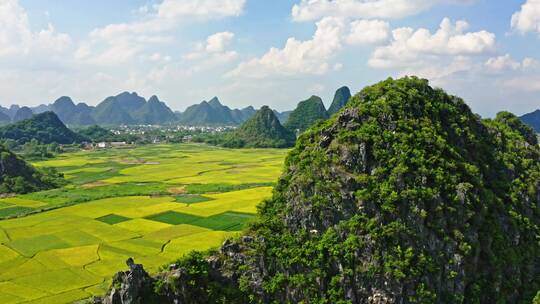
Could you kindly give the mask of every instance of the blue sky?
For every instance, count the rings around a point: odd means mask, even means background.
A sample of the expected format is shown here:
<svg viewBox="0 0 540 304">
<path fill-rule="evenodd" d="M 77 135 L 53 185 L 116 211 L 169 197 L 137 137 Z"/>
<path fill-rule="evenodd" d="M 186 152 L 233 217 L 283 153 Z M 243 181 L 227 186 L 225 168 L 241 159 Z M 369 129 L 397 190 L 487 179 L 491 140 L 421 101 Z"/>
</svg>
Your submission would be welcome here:
<svg viewBox="0 0 540 304">
<path fill-rule="evenodd" d="M 293 109 L 297 102 L 314 94 L 322 97 L 328 105 L 336 88 L 346 84 L 355 92 L 384 78 L 416 75 L 430 79 L 431 83 L 465 99 L 474 111 L 484 116 L 492 116 L 499 110 L 510 110 L 520 115 L 540 107 L 540 0 L 249 0 L 146 0 L 85 1 L 0 0 L 0 105 L 50 103 L 60 96 L 67 95 L 78 101 L 96 104 L 106 97 L 124 91 L 135 91 L 146 97 L 156 94 L 176 111 L 216 95 L 226 104 L 233 107 L 269 105 L 280 110 Z"/>
</svg>

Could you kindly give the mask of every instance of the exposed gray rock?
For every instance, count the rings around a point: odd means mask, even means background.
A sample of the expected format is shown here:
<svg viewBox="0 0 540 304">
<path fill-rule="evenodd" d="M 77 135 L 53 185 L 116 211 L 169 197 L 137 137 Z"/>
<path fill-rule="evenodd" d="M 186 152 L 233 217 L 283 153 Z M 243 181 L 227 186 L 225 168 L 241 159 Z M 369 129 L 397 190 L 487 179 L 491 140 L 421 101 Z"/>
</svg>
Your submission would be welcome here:
<svg viewBox="0 0 540 304">
<path fill-rule="evenodd" d="M 155 280 L 146 272 L 141 264 L 136 264 L 132 258 L 129 258 L 126 262 L 130 270 L 123 272 L 119 272 L 114 276 L 111 288 L 109 292 L 103 299 L 96 300 L 95 303 L 112 304 L 145 304 L 147 300 L 145 296 L 151 293 Z"/>
</svg>

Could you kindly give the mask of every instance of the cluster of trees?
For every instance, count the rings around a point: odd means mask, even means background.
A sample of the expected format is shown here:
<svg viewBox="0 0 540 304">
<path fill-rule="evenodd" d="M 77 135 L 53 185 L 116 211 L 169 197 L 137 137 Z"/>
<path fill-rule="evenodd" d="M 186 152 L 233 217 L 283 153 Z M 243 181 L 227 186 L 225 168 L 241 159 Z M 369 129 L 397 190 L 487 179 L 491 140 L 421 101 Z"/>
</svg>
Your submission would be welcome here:
<svg viewBox="0 0 540 304">
<path fill-rule="evenodd" d="M 191 255 L 178 262 L 180 277 L 163 275 L 148 298 L 164 297 L 172 301 L 195 303 L 209 302 L 344 303 L 365 302 L 374 297 L 387 303 L 530 303 L 540 288 L 540 197 L 540 148 L 532 131 L 510 113 L 501 113 L 494 119 L 481 120 L 461 99 L 429 86 L 427 80 L 406 77 L 398 80 L 391 79 L 367 88 L 351 99 L 347 117 L 335 116 L 303 133 L 287 158 L 285 172 L 279 180 L 272 197 L 260 206 L 259 217 L 242 238 L 225 242 L 219 251 Z"/>
<path fill-rule="evenodd" d="M 21 145 L 34 139 L 43 144 L 52 144 L 50 143 L 67 144 L 80 143 L 86 140 L 83 136 L 67 128 L 53 112 L 47 112 L 35 115 L 32 118 L 20 121 L 0 128 L 0 138 L 4 139 L 10 139 L 15 141 Z"/>
<path fill-rule="evenodd" d="M 33 139 L 21 145 L 19 145 L 17 141 L 10 139 L 0 140 L 0 145 L 4 145 L 8 149 L 21 155 L 24 159 L 33 161 L 37 160 L 41 160 L 45 159 L 52 158 L 57 155 L 64 152 L 64 148 L 58 144 L 54 142 L 49 144 L 41 144 L 37 139 Z"/>
<path fill-rule="evenodd" d="M 55 169 L 51 168 L 36 169 L 12 152 L 8 150 L 5 146 L 0 144 L 0 193 L 27 193 L 37 191 L 50 189 L 59 187 L 65 184 L 65 181 L 62 174 L 58 173 Z"/>
</svg>

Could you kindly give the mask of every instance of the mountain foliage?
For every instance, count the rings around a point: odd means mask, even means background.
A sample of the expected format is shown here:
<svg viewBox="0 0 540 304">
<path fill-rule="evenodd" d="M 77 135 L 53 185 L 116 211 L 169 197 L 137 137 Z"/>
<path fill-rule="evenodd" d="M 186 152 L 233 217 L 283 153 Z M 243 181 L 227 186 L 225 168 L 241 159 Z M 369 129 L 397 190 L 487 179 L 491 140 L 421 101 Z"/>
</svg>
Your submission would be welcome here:
<svg viewBox="0 0 540 304">
<path fill-rule="evenodd" d="M 206 254 L 194 253 L 179 261 L 174 269 L 142 282 L 147 289 L 116 276 L 111 294 L 147 290 L 136 295 L 144 299 L 159 299 L 160 303 L 502 303 L 531 303 L 540 285 L 540 149 L 530 130 L 511 114 L 504 113 L 491 120 L 476 116 L 461 99 L 429 86 L 427 80 L 409 77 L 396 80 L 390 79 L 364 89 L 338 114 L 302 134 L 286 160 L 284 173 L 279 180 L 272 197 L 260 206 L 258 219 L 242 237 L 226 241 L 219 250 Z"/>
<path fill-rule="evenodd" d="M 11 118 L 5 113 L 4 112 L 0 112 L 0 125 L 7 124 L 9 124 L 11 122 Z"/>
<path fill-rule="evenodd" d="M 312 96 L 308 99 L 300 102 L 297 106 L 295 110 L 290 113 L 288 118 L 284 125 L 287 128 L 293 131 L 297 131 L 302 132 L 310 127 L 318 121 L 328 119 L 329 116 L 320 97 L 316 96 Z"/>
<path fill-rule="evenodd" d="M 15 115 L 20 108 L 20 106 L 16 105 L 11 105 L 10 107 L 6 109 L 7 108 L 0 109 L 1 110 L 6 114 L 12 119 L 13 119 Z"/>
<path fill-rule="evenodd" d="M 164 103 L 159 100 L 156 96 L 152 96 L 148 101 L 134 93 L 125 92 L 116 96 L 112 96 L 107 98 L 95 108 L 92 114 L 93 118 L 98 124 L 105 125 L 119 125 L 142 124 L 166 124 L 175 121 L 176 117 L 170 108 Z"/>
<path fill-rule="evenodd" d="M 252 116 L 256 111 L 251 107 L 240 110 L 237 109 L 233 110 L 226 106 L 222 105 L 218 98 L 214 97 L 209 101 L 204 101 L 199 104 L 193 105 L 187 108 L 180 116 L 179 123 L 186 125 L 206 126 L 217 125 L 227 125 L 231 126 L 241 124 Z"/>
<path fill-rule="evenodd" d="M 0 194 L 13 193 L 27 193 L 37 191 L 50 189 L 58 187 L 64 184 L 63 176 L 51 169 L 39 170 L 33 167 L 0 144 Z"/>
<path fill-rule="evenodd" d="M 540 110 L 536 110 L 534 111 L 526 114 L 520 117 L 521 120 L 526 124 L 535 130 L 536 133 L 540 133 Z"/>
<path fill-rule="evenodd" d="M 274 110 L 274 113 L 279 120 L 282 124 L 286 122 L 289 116 L 292 111 L 287 111 L 279 112 L 276 110 Z"/>
<path fill-rule="evenodd" d="M 96 107 L 92 114 L 92 116 L 97 123 L 103 125 L 127 125 L 135 123 L 134 119 L 125 111 L 123 109 L 118 100 L 114 97 L 108 97 Z"/>
<path fill-rule="evenodd" d="M 154 95 L 146 102 L 139 108 L 132 113 L 132 117 L 140 124 L 160 124 L 169 123 L 175 121 L 176 119 L 174 112 L 169 108 Z"/>
<path fill-rule="evenodd" d="M 60 119 L 64 124 L 75 126 L 79 126 L 90 125 L 95 124 L 92 114 L 93 108 L 84 103 L 78 103 L 76 106 L 70 97 L 64 96 L 58 99 L 52 104 L 50 106 L 50 111 L 53 111 Z"/>
<path fill-rule="evenodd" d="M 157 96 L 152 96 L 148 101 L 134 92 L 124 92 L 114 96 L 108 97 L 96 106 L 90 106 L 82 102 L 76 104 L 69 96 L 62 96 L 49 105 L 41 105 L 31 108 L 12 105 L 9 109 L 0 106 L 0 124 L 5 124 L 12 121 L 19 110 L 16 121 L 29 118 L 34 114 L 38 114 L 49 111 L 54 112 L 64 124 L 74 128 L 96 125 L 108 126 L 129 125 L 164 125 L 178 122 L 185 125 L 200 126 L 234 126 L 242 124 L 255 114 L 256 110 L 251 106 L 240 109 L 232 109 L 222 104 L 217 97 L 199 104 L 188 107 L 184 113 L 174 112 L 163 102 L 159 100 Z M 286 121 L 290 111 L 280 113 L 276 111 L 278 118 L 282 122 Z"/>
<path fill-rule="evenodd" d="M 33 114 L 32 110 L 28 107 L 22 106 L 24 107 L 19 108 L 15 114 L 12 119 L 13 122 L 17 122 L 23 120 L 31 118 L 33 115 Z"/>
<path fill-rule="evenodd" d="M 328 113 L 330 116 L 336 113 L 346 105 L 351 97 L 351 93 L 349 88 L 345 86 L 339 88 L 335 93 L 333 101 L 331 105 L 328 110 Z"/>
<path fill-rule="evenodd" d="M 93 142 L 108 142 L 117 141 L 117 136 L 113 133 L 107 129 L 104 128 L 97 125 L 94 125 L 89 127 L 78 130 L 78 133 Z"/>
<path fill-rule="evenodd" d="M 18 144 L 23 144 L 33 139 L 37 140 L 40 144 L 48 144 L 52 143 L 65 144 L 79 143 L 86 140 L 84 137 L 68 129 L 56 115 L 52 112 L 45 112 L 33 116 L 32 118 L 23 120 L 0 128 L 0 139 L 9 139 L 17 141 Z"/>
<path fill-rule="evenodd" d="M 272 110 L 267 106 L 263 106 L 255 115 L 227 136 L 223 145 L 226 147 L 239 148 L 243 147 L 256 148 L 283 148 L 293 146 L 295 141 L 295 134 L 282 126 Z"/>
</svg>

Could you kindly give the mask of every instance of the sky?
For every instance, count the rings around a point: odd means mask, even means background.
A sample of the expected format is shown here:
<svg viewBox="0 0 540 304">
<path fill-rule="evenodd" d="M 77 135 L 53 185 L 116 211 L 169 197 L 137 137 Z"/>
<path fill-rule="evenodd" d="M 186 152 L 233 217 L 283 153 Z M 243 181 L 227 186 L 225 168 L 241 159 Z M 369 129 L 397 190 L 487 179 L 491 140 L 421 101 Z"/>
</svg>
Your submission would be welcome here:
<svg viewBox="0 0 540 304">
<path fill-rule="evenodd" d="M 32 106 L 51 103 L 60 96 L 70 96 L 75 101 L 96 105 L 107 97 L 125 91 L 134 91 L 145 97 L 156 95 L 175 110 L 183 110 L 189 105 L 218 96 L 224 104 L 235 107 L 268 105 L 279 110 L 289 110 L 311 95 L 321 96 L 328 107 L 337 88 L 346 84 L 354 94 L 366 86 L 391 77 L 414 75 L 429 79 L 431 84 L 463 98 L 474 111 L 485 117 L 492 117 L 501 109 L 521 114 L 540 108 L 540 0 L 117 0 L 113 1 L 97 0 L 0 0 L 0 105 L 7 106 L 13 103 Z"/>
</svg>

